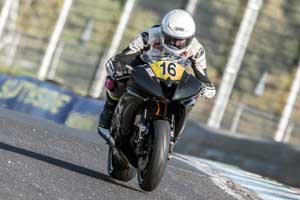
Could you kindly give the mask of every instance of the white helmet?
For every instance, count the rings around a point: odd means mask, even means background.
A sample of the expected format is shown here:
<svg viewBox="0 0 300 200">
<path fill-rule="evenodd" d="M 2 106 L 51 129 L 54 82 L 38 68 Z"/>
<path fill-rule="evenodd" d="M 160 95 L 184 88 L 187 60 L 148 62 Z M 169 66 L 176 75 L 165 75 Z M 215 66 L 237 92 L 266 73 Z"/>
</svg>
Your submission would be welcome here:
<svg viewBox="0 0 300 200">
<path fill-rule="evenodd" d="M 196 26 L 192 16 L 187 12 L 183 10 L 177 9 L 166 14 L 161 23 L 162 41 L 163 46 L 166 51 L 171 54 L 177 56 L 181 55 L 188 47 L 191 43 L 196 31 Z"/>
</svg>

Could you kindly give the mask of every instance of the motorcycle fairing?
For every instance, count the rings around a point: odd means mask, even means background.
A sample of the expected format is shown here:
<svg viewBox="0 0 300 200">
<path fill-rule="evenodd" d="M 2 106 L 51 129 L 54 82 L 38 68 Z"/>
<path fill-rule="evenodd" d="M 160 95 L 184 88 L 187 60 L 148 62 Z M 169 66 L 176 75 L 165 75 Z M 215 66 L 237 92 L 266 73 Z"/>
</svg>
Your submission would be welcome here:
<svg viewBox="0 0 300 200">
<path fill-rule="evenodd" d="M 140 92 L 147 95 L 150 97 L 162 98 L 164 95 L 161 88 L 159 83 L 157 79 L 153 76 L 152 78 L 147 71 L 147 69 L 150 69 L 146 67 L 141 67 L 141 68 L 136 69 L 133 71 L 131 76 L 132 80 L 133 81 L 129 81 L 128 86 L 132 88 L 136 91 L 142 91 Z"/>
<path fill-rule="evenodd" d="M 197 95 L 201 90 L 204 86 L 203 83 L 190 74 L 185 72 L 181 80 L 176 89 L 176 90 L 172 99 L 174 101 L 178 101 L 190 98 Z"/>
</svg>

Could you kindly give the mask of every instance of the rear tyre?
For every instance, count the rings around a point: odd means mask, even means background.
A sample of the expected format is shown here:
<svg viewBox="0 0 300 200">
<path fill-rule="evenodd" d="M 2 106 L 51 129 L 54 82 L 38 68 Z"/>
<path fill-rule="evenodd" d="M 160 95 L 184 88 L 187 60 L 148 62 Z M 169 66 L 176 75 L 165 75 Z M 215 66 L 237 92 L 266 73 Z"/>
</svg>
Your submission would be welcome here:
<svg viewBox="0 0 300 200">
<path fill-rule="evenodd" d="M 162 120 L 154 120 L 151 126 L 150 125 L 150 130 L 149 134 L 151 134 L 152 141 L 151 145 L 150 150 L 147 156 L 140 157 L 138 163 L 138 181 L 139 185 L 143 190 L 147 191 L 151 191 L 155 189 L 159 184 L 163 176 L 166 167 L 169 150 L 170 136 L 170 125 L 168 121 Z"/>
<path fill-rule="evenodd" d="M 107 169 L 108 173 L 112 178 L 123 181 L 127 182 L 133 179 L 136 175 L 136 169 L 129 167 L 129 168 L 123 164 L 115 154 L 113 151 L 113 148 L 109 147 L 108 156 L 108 164 Z"/>
</svg>

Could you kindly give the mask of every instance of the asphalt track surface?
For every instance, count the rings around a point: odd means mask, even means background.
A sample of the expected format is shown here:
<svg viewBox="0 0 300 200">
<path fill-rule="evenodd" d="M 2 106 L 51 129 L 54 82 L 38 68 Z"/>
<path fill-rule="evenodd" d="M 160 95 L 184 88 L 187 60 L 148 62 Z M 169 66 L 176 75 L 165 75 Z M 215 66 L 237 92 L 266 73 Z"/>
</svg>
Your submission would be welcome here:
<svg viewBox="0 0 300 200">
<path fill-rule="evenodd" d="M 97 134 L 94 133 L 79 131 L 55 124 L 54 123 L 4 109 L 0 109 L 0 187 L 0 199 L 10 200 L 11 199 L 16 200 L 20 199 L 33 200 L 38 199 L 75 200 L 80 199 L 84 200 L 93 199 L 109 200 L 116 199 L 140 200 L 145 199 L 157 200 L 161 199 L 165 200 L 172 199 L 189 200 L 200 199 L 207 200 L 214 199 L 218 200 L 249 199 L 259 199 L 255 194 L 239 186 L 234 184 L 229 180 L 215 174 L 214 179 L 219 178 L 218 185 L 207 173 L 199 171 L 179 160 L 172 158 L 169 162 L 162 181 L 159 187 L 154 192 L 144 192 L 138 186 L 136 178 L 127 183 L 118 181 L 110 178 L 106 172 L 106 167 L 107 147 Z"/>
</svg>

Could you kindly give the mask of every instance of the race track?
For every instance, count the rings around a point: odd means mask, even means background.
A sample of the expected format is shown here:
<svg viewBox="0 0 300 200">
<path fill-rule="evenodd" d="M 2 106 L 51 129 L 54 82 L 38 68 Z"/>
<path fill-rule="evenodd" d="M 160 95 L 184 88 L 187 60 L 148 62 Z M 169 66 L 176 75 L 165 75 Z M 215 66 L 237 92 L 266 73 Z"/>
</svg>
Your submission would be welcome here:
<svg viewBox="0 0 300 200">
<path fill-rule="evenodd" d="M 85 200 L 90 199 L 99 199 L 103 200 L 120 199 L 136 200 L 147 199 L 165 200 L 172 199 L 188 200 L 199 199 L 207 200 L 212 199 L 222 200 L 245 199 L 259 199 L 255 194 L 234 184 L 228 179 L 224 179 L 215 174 L 214 181 L 207 173 L 197 170 L 183 162 L 177 159 L 171 159 L 169 163 L 161 184 L 158 189 L 153 192 L 144 192 L 140 190 L 135 179 L 128 183 L 121 182 L 110 178 L 106 172 L 106 161 L 107 147 L 96 133 L 86 132 L 79 131 L 61 126 L 45 120 L 37 119 L 26 115 L 2 109 L 0 111 L 0 171 L 1 175 L 0 182 L 0 199 L 10 200 L 11 199 L 50 199 L 65 200 L 70 199 L 74 200 L 79 199 Z M 216 177 L 221 180 L 216 181 Z"/>
</svg>

